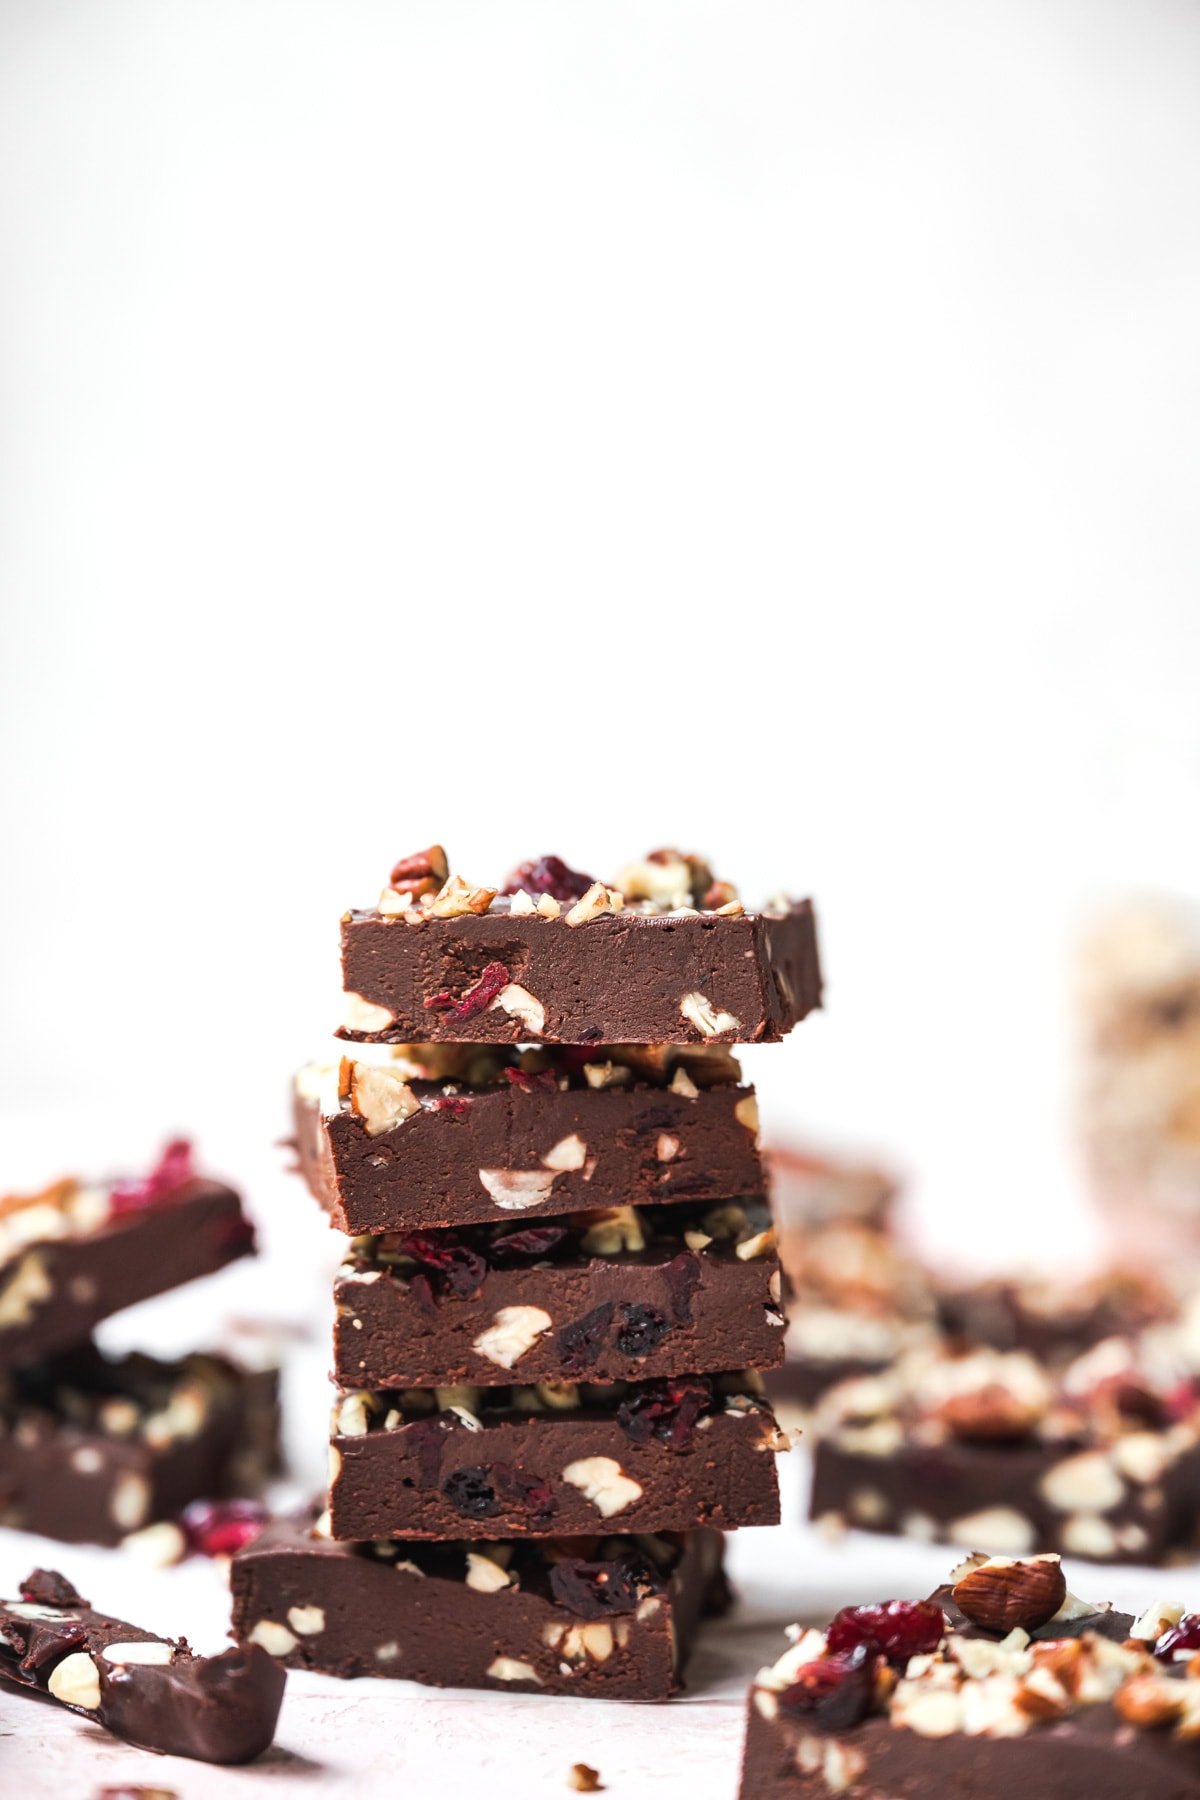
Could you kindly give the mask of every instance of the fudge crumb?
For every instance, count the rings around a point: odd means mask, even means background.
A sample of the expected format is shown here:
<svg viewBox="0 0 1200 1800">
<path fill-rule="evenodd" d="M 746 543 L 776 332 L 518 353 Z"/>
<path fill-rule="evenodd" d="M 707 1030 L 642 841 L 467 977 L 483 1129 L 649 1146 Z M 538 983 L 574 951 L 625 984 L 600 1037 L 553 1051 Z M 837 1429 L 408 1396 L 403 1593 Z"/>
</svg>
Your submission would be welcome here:
<svg viewBox="0 0 1200 1800">
<path fill-rule="evenodd" d="M 584 1792 L 593 1792 L 601 1790 L 604 1785 L 600 1780 L 599 1771 L 584 1763 L 580 1762 L 573 1765 L 568 1778 L 568 1786 L 575 1791 Z"/>
</svg>

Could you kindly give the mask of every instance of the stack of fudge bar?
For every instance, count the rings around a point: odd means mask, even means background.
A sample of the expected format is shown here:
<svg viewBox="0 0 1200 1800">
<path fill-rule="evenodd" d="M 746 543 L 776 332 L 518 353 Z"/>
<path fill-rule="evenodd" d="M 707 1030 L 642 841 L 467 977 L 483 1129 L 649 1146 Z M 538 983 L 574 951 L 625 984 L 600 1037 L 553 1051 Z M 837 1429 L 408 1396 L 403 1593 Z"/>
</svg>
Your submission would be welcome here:
<svg viewBox="0 0 1200 1800">
<path fill-rule="evenodd" d="M 253 1491 L 273 1468 L 275 1441 L 275 1374 L 246 1372 L 223 1356 L 194 1354 L 172 1363 L 137 1354 L 109 1359 L 91 1342 L 92 1329 L 118 1310 L 210 1273 L 255 1250 L 254 1233 L 234 1190 L 194 1173 L 189 1145 L 176 1141 L 146 1177 L 90 1184 L 67 1178 L 38 1193 L 0 1198 L 0 1524 L 75 1542 L 118 1544 L 178 1515 L 190 1504 Z"/>
<path fill-rule="evenodd" d="M 271 1525 L 233 1562 L 234 1630 L 294 1666 L 463 1686 L 654 1699 L 675 1691 L 699 1617 L 722 1601 L 722 1531 L 779 1520 L 774 1450 L 784 1445 L 756 1373 L 782 1356 L 781 1280 L 758 1151 L 756 1105 L 728 1045 L 777 1040 L 820 1002 L 812 906 L 782 901 L 754 915 L 697 859 L 663 851 L 621 872 L 612 888 L 549 858 L 518 868 L 502 892 L 461 882 L 437 847 L 398 863 L 376 909 L 342 919 L 347 1020 L 339 1035 L 361 1047 L 328 1070 L 305 1070 L 296 1087 L 296 1144 L 307 1183 L 349 1240 L 337 1287 L 329 1509 Z"/>
</svg>

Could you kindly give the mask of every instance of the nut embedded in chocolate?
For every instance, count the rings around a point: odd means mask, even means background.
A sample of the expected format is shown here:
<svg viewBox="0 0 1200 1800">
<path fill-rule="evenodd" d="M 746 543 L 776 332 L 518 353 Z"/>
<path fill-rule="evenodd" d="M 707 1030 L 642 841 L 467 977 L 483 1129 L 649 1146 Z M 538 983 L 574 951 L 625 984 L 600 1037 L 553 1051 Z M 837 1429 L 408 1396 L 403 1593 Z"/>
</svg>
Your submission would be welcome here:
<svg viewBox="0 0 1200 1800">
<path fill-rule="evenodd" d="M 992 1557 L 969 1568 L 952 1586 L 952 1597 L 963 1613 L 977 1626 L 1005 1635 L 1017 1626 L 1031 1633 L 1052 1618 L 1065 1601 L 1067 1589 L 1058 1554 L 1046 1554 L 1024 1559 Z"/>
</svg>

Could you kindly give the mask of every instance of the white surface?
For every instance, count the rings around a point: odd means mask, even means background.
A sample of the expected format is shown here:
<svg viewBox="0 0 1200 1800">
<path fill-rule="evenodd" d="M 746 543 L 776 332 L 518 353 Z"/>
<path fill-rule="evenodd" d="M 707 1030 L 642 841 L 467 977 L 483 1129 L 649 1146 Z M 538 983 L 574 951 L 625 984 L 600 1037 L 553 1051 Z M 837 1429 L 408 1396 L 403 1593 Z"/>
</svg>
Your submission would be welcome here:
<svg viewBox="0 0 1200 1800">
<path fill-rule="evenodd" d="M 11 0 L 0 10 L 0 199 L 5 262 L 0 564 L 0 1090 L 8 1107 L 44 1104 L 65 1054 L 94 1096 L 124 1110 L 126 1156 L 139 1158 L 168 1123 L 205 1122 L 235 1095 L 272 1130 L 285 1075 L 328 1027 L 338 913 L 375 895 L 395 855 L 439 837 L 477 880 L 548 849 L 602 872 L 665 837 L 703 846 L 754 896 L 787 883 L 819 897 L 830 1013 L 756 1064 L 767 1119 L 881 1149 L 913 1172 L 922 1216 L 961 1257 L 1038 1243 L 1053 1257 L 1082 1237 L 1062 1112 L 1068 1072 L 1061 990 L 1069 922 L 1091 891 L 1127 881 L 1199 889 L 1196 561 L 1200 265 L 1200 12 L 1175 0 L 571 0 L 106 0 L 102 6 Z"/>
</svg>

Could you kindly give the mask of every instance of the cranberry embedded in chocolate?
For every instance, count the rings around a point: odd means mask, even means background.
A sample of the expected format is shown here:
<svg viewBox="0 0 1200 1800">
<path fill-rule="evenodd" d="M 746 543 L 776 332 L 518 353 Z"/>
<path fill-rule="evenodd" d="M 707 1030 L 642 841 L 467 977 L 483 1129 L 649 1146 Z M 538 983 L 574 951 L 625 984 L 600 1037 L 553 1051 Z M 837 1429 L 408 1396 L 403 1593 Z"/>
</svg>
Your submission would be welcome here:
<svg viewBox="0 0 1200 1800">
<path fill-rule="evenodd" d="M 19 1585 L 23 1601 L 50 1606 L 88 1606 L 71 1583 L 59 1571 L 36 1569 Z"/>
<path fill-rule="evenodd" d="M 877 1655 L 864 1644 L 860 1644 L 852 1650 L 829 1654 L 801 1667 L 793 1684 L 778 1695 L 778 1705 L 787 1713 L 800 1714 L 818 1728 L 831 1731 L 846 1729 L 858 1723 L 870 1710 L 874 1690 Z"/>
<path fill-rule="evenodd" d="M 500 1510 L 499 1503 L 490 1479 L 490 1471 L 482 1467 L 465 1466 L 453 1471 L 443 1483 L 442 1492 L 455 1508 L 466 1517 L 479 1518 L 491 1516 Z"/>
<path fill-rule="evenodd" d="M 623 1321 L 616 1338 L 617 1347 L 623 1355 L 634 1357 L 646 1356 L 658 1347 L 672 1328 L 670 1322 L 661 1311 L 649 1304 L 634 1303 L 623 1306 Z"/>
<path fill-rule="evenodd" d="M 591 1620 L 635 1611 L 643 1598 L 654 1591 L 656 1584 L 649 1563 L 641 1556 L 629 1556 L 617 1560 L 594 1563 L 575 1558 L 564 1558 L 551 1565 L 550 1586 L 555 1598 L 577 1616 Z"/>
<path fill-rule="evenodd" d="M 1153 1655 L 1162 1662 L 1174 1663 L 1177 1651 L 1192 1653 L 1200 1650 L 1200 1614 L 1183 1614 L 1180 1620 L 1161 1635 L 1153 1645 Z"/>
<path fill-rule="evenodd" d="M 522 1256 L 541 1258 L 567 1236 L 567 1228 L 559 1226 L 544 1226 L 504 1232 L 491 1239 L 488 1249 L 489 1257 Z"/>
<path fill-rule="evenodd" d="M 509 876 L 502 894 L 513 895 L 522 889 L 531 895 L 547 894 L 561 903 L 572 902 L 581 898 L 592 887 L 594 878 L 570 869 L 561 858 L 551 855 L 520 864 Z"/>
<path fill-rule="evenodd" d="M 553 1072 L 547 1069 L 535 1074 L 511 1066 L 504 1069 L 504 1073 L 509 1082 L 523 1092 L 530 1093 L 540 1090 L 545 1091 L 557 1091 L 557 1083 Z"/>
<path fill-rule="evenodd" d="M 487 1273 L 487 1263 L 481 1255 L 462 1244 L 450 1232 L 434 1233 L 416 1231 L 407 1234 L 399 1240 L 398 1250 L 415 1261 L 436 1280 L 438 1292 L 468 1298 L 480 1290 Z"/>
<path fill-rule="evenodd" d="M 115 1216 L 157 1204 L 194 1177 L 191 1142 L 181 1139 L 170 1142 L 164 1150 L 155 1168 L 144 1177 L 121 1180 L 113 1184 L 110 1193 L 110 1209 Z"/>
<path fill-rule="evenodd" d="M 180 1520 L 190 1552 L 212 1558 L 232 1556 L 255 1538 L 267 1522 L 268 1514 L 265 1505 L 250 1499 L 231 1499 L 222 1501 L 195 1501 L 185 1508 Z"/>
<path fill-rule="evenodd" d="M 701 1265 L 698 1257 L 693 1251 L 683 1251 L 669 1262 L 663 1271 L 668 1287 L 676 1320 L 682 1322 L 690 1322 L 692 1315 L 691 1297 L 701 1278 Z"/>
<path fill-rule="evenodd" d="M 582 1317 L 559 1330 L 556 1339 L 564 1373 L 573 1376 L 583 1372 L 597 1360 L 612 1322 L 615 1310 L 614 1302 L 609 1301 L 601 1304 Z"/>
<path fill-rule="evenodd" d="M 887 1602 L 842 1608 L 834 1618 L 826 1634 L 828 1649 L 834 1653 L 848 1653 L 861 1646 L 883 1655 L 890 1662 L 902 1663 L 914 1655 L 931 1653 L 936 1649 L 946 1629 L 944 1614 L 939 1606 L 931 1601 L 892 1600 Z"/>
<path fill-rule="evenodd" d="M 447 990 L 425 998 L 424 1004 L 427 1009 L 445 1013 L 449 1023 L 465 1022 L 485 1010 L 502 990 L 510 983 L 511 977 L 508 968 L 497 960 L 486 965 L 480 977 L 458 1000 Z"/>
<path fill-rule="evenodd" d="M 514 1468 L 505 1462 L 492 1465 L 492 1478 L 501 1491 L 529 1511 L 537 1521 L 545 1520 L 557 1510 L 557 1503 L 550 1487 L 538 1476 Z"/>
<path fill-rule="evenodd" d="M 35 1673 L 49 1663 L 85 1643 L 87 1635 L 85 1625 L 77 1620 L 37 1621 L 31 1626 L 26 1654 L 22 1659 L 20 1667 L 25 1673 Z"/>
<path fill-rule="evenodd" d="M 655 1441 L 674 1451 L 683 1452 L 691 1448 L 698 1419 L 711 1400 L 711 1384 L 705 1377 L 697 1376 L 670 1380 L 649 1381 L 631 1386 L 617 1413 L 620 1424 L 634 1441 L 643 1444 Z"/>
</svg>

